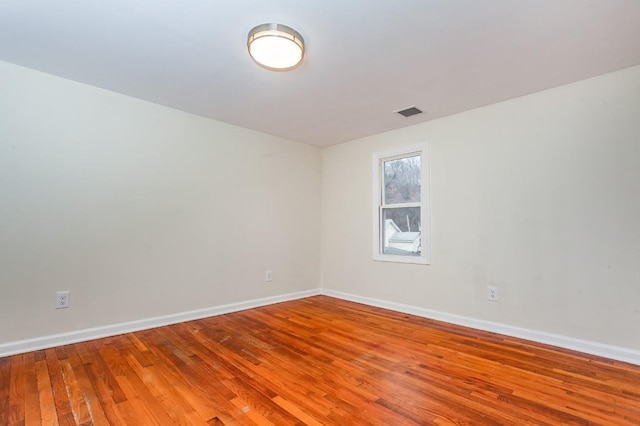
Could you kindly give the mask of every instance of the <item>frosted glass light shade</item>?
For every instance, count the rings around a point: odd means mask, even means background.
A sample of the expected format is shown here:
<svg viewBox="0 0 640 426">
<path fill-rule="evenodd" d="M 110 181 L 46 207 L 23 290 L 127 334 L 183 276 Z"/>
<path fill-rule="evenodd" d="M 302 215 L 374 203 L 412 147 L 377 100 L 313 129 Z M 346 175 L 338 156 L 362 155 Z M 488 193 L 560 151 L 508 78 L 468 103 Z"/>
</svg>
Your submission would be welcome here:
<svg viewBox="0 0 640 426">
<path fill-rule="evenodd" d="M 285 71 L 293 69 L 301 63 L 304 57 L 304 41 L 301 35 L 290 27 L 280 24 L 262 24 L 252 29 L 249 33 L 247 43 L 250 56 L 260 65 L 268 69 L 273 70 Z"/>
</svg>

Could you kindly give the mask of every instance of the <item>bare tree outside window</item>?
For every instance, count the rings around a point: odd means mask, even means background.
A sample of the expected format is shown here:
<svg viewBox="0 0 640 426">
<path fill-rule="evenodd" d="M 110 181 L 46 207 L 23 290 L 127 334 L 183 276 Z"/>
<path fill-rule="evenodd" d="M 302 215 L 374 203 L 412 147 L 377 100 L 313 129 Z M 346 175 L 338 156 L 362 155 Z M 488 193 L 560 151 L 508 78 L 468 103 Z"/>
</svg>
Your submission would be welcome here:
<svg viewBox="0 0 640 426">
<path fill-rule="evenodd" d="M 420 170 L 420 155 L 386 161 L 384 161 L 384 204 L 393 204 L 411 202 L 420 202 L 421 193 Z"/>
</svg>

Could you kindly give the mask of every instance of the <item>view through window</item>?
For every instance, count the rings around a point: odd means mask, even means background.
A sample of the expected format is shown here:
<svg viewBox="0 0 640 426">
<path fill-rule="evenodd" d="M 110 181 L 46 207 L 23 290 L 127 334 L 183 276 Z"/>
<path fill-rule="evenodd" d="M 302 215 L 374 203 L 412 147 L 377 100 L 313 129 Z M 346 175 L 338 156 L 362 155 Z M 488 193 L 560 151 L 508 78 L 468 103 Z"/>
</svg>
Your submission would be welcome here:
<svg viewBox="0 0 640 426">
<path fill-rule="evenodd" d="M 377 164 L 379 188 L 376 198 L 380 200 L 377 206 L 377 223 L 379 227 L 377 232 L 379 260 L 399 260 L 398 257 L 409 257 L 420 258 L 423 260 L 414 263 L 427 263 L 427 259 L 423 250 L 424 239 L 423 232 L 423 217 L 426 211 L 425 191 L 423 187 L 426 174 L 422 158 L 426 157 L 424 150 L 420 150 L 396 155 L 377 158 Z"/>
</svg>

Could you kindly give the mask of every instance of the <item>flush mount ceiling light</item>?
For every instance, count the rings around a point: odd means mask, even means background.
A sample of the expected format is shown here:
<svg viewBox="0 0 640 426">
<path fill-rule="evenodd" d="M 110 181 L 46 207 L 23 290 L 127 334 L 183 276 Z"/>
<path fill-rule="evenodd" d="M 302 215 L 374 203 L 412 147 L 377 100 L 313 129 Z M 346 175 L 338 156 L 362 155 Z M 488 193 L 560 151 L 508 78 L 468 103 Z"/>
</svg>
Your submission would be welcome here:
<svg viewBox="0 0 640 426">
<path fill-rule="evenodd" d="M 255 26 L 248 34 L 247 47 L 252 58 L 260 65 L 270 70 L 285 71 L 296 68 L 303 61 L 305 49 L 303 37 L 296 31 L 286 25 L 271 23 Z"/>
</svg>

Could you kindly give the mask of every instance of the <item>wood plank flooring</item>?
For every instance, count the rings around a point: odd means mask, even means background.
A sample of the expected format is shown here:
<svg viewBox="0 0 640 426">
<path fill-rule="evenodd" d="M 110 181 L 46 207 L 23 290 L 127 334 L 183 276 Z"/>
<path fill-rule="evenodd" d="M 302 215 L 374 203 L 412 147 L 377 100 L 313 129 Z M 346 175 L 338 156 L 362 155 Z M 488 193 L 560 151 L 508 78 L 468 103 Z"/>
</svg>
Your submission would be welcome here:
<svg viewBox="0 0 640 426">
<path fill-rule="evenodd" d="M 305 299 L 149 330 L 8 357 L 0 358 L 0 425 L 409 425 L 597 425 L 640 424 L 640 367 L 524 341 L 322 296 Z"/>
</svg>

